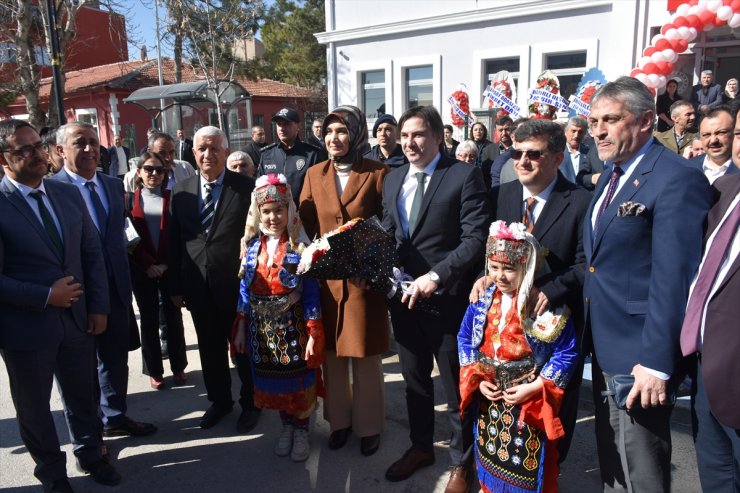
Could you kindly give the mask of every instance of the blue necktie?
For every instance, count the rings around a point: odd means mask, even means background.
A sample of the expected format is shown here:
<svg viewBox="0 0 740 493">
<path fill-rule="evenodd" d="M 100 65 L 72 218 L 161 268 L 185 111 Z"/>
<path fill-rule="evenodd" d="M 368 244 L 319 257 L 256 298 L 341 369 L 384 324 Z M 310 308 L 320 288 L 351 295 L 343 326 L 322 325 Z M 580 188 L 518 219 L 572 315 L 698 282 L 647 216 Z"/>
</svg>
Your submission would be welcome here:
<svg viewBox="0 0 740 493">
<path fill-rule="evenodd" d="M 105 237 L 107 230 L 107 214 L 101 200 L 99 195 L 96 190 L 96 184 L 91 181 L 85 182 L 85 187 L 89 190 L 98 224 L 101 237 Z"/>
</svg>

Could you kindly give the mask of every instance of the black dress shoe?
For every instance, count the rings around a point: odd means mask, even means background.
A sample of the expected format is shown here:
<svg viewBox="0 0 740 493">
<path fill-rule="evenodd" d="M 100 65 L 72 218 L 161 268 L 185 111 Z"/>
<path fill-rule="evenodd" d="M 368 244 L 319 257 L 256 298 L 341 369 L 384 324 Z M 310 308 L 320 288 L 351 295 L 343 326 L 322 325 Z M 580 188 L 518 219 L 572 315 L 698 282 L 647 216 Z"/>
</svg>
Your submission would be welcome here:
<svg viewBox="0 0 740 493">
<path fill-rule="evenodd" d="M 201 418 L 200 425 L 201 429 L 208 429 L 216 425 L 221 419 L 232 411 L 232 406 L 218 406 L 213 403 L 208 409 Z"/>
<path fill-rule="evenodd" d="M 435 461 L 435 457 L 433 452 L 425 452 L 412 447 L 405 452 L 401 459 L 391 465 L 386 472 L 385 476 L 388 481 L 394 482 L 404 480 L 411 476 L 417 470 L 423 467 L 432 465 Z"/>
<path fill-rule="evenodd" d="M 352 429 L 353 428 L 349 427 L 334 431 L 330 435 L 328 443 L 329 449 L 335 450 L 344 447 L 351 433 Z"/>
<path fill-rule="evenodd" d="M 122 423 L 116 426 L 109 427 L 105 427 L 103 434 L 104 437 L 137 436 L 145 436 L 153 434 L 157 431 L 157 427 L 151 423 L 137 422 L 125 416 Z"/>
<path fill-rule="evenodd" d="M 243 409 L 237 421 L 236 430 L 240 433 L 247 433 L 253 430 L 256 426 L 258 422 L 260 416 L 261 410 L 257 408 L 252 408 L 248 409 Z"/>
<path fill-rule="evenodd" d="M 105 485 L 116 485 L 120 483 L 122 479 L 121 475 L 117 472 L 113 466 L 104 460 L 100 460 L 86 464 L 81 463 L 78 459 L 77 464 L 78 471 L 91 475 L 97 483 Z"/>
<path fill-rule="evenodd" d="M 380 443 L 380 434 L 370 436 L 361 438 L 361 447 L 360 447 L 362 455 L 366 456 L 370 456 L 374 454 L 378 450 Z"/>
<path fill-rule="evenodd" d="M 67 477 L 60 479 L 56 480 L 50 483 L 45 483 L 43 486 L 43 493 L 75 493 L 71 486 Z"/>
</svg>

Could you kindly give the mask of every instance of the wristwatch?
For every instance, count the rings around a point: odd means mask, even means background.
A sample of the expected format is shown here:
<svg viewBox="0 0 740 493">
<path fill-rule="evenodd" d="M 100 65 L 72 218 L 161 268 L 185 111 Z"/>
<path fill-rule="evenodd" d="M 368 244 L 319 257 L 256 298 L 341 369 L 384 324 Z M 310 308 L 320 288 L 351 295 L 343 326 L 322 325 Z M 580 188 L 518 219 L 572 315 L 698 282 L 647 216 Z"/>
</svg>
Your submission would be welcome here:
<svg viewBox="0 0 740 493">
<path fill-rule="evenodd" d="M 437 273 L 431 270 L 426 274 L 429 276 L 430 280 L 439 285 L 440 283 L 440 279 Z"/>
</svg>

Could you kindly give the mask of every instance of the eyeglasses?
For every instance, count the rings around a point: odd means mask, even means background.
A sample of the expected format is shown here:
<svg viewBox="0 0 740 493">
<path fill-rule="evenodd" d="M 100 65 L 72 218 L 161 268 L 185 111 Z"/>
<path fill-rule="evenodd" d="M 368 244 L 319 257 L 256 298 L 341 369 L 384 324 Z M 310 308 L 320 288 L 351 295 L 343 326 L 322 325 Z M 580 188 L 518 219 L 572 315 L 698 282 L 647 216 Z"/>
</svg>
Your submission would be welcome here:
<svg viewBox="0 0 740 493">
<path fill-rule="evenodd" d="M 16 157 L 21 158 L 28 158 L 32 156 L 37 152 L 46 152 L 44 145 L 40 142 L 36 143 L 37 144 L 23 146 L 16 149 L 9 150 L 5 151 Z"/>
<path fill-rule="evenodd" d="M 152 166 L 146 165 L 141 168 L 148 174 L 164 174 L 165 169 L 163 168 L 165 167 L 157 166 Z"/>
<path fill-rule="evenodd" d="M 524 150 L 514 149 L 512 152 L 512 157 L 516 160 L 520 160 L 523 156 L 527 156 L 529 160 L 533 160 L 535 161 L 540 159 L 547 151 L 533 150 Z"/>
</svg>

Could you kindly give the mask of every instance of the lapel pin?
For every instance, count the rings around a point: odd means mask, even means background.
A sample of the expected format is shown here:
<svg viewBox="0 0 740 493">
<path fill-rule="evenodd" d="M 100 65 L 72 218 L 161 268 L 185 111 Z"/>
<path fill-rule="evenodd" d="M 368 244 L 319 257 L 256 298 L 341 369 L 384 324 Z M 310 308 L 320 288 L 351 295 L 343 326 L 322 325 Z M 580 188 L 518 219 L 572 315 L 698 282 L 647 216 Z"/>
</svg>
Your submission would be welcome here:
<svg viewBox="0 0 740 493">
<path fill-rule="evenodd" d="M 635 187 L 639 186 L 640 182 L 639 179 L 636 178 L 633 182 L 633 184 Z"/>
</svg>

